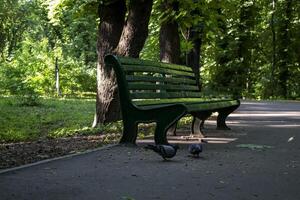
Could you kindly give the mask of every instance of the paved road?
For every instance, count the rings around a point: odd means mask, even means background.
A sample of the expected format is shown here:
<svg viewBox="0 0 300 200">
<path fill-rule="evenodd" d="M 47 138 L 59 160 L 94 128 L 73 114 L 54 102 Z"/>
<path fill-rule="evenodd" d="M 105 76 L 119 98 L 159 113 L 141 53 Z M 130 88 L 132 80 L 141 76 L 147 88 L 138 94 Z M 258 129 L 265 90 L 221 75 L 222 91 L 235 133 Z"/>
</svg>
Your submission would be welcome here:
<svg viewBox="0 0 300 200">
<path fill-rule="evenodd" d="M 228 122 L 232 130 L 226 132 L 214 131 L 213 122 L 208 123 L 206 131 L 209 135 L 218 135 L 224 137 L 217 142 L 213 141 L 205 146 L 205 150 L 200 159 L 193 159 L 187 156 L 187 144 L 181 144 L 181 148 L 176 157 L 168 162 L 161 161 L 160 157 L 142 148 L 114 147 L 101 150 L 83 155 L 54 161 L 18 170 L 0 174 L 0 199 L 26 199 L 30 200 L 39 199 L 65 200 L 70 199 L 149 199 L 187 199 L 246 200 L 258 199 L 263 200 L 300 200 L 300 103 L 248 102 L 243 102 L 239 110 L 230 117 Z"/>
</svg>

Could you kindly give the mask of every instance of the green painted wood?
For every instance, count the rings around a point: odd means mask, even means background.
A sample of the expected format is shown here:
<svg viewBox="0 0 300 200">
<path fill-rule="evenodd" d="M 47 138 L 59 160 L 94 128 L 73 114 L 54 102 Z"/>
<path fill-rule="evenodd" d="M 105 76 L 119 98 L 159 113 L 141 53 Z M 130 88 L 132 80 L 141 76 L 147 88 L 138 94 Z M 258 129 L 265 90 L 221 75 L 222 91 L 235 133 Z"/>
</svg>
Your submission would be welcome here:
<svg viewBox="0 0 300 200">
<path fill-rule="evenodd" d="M 135 99 L 132 101 L 135 105 L 140 106 L 152 105 L 161 104 L 168 104 L 181 103 L 188 104 L 212 102 L 229 101 L 232 99 L 214 98 L 214 99 L 203 97 L 202 97 L 200 98 L 183 98 L 165 99 L 146 99 L 148 100 Z"/>
<path fill-rule="evenodd" d="M 188 85 L 183 85 L 165 84 L 158 84 L 143 82 L 135 83 L 135 82 L 133 83 L 128 83 L 128 86 L 129 90 L 164 90 L 181 91 L 199 91 L 199 90 L 198 86 Z"/>
<path fill-rule="evenodd" d="M 201 104 L 186 104 L 187 110 L 189 112 L 209 111 L 214 111 L 219 110 L 223 108 L 227 108 L 233 106 L 239 105 L 239 101 L 237 100 L 230 100 L 232 101 L 227 101 L 213 102 L 209 102 Z"/>
<path fill-rule="evenodd" d="M 186 91 L 178 92 L 167 92 L 163 91 L 165 92 L 134 92 L 130 94 L 130 95 L 132 99 L 146 99 L 163 98 L 161 99 L 168 98 L 186 98 L 201 97 L 201 93 L 199 92 L 184 92 Z"/>
<path fill-rule="evenodd" d="M 118 59 L 122 65 L 136 65 L 141 66 L 141 65 L 145 66 L 149 66 L 158 67 L 164 68 L 177 70 L 189 72 L 193 72 L 191 68 L 186 66 L 178 65 L 169 63 L 155 62 L 156 61 L 142 60 L 133 58 L 123 57 L 118 57 Z"/>
<path fill-rule="evenodd" d="M 195 103 L 181 102 L 177 102 L 177 104 L 183 104 L 187 108 L 187 112 L 189 113 L 193 112 L 208 111 L 213 111 L 211 112 L 217 111 L 223 108 L 227 108 L 233 106 L 239 105 L 239 102 L 236 100 L 232 100 L 230 101 L 215 101 L 217 102 L 210 101 L 212 102 L 208 101 Z M 159 104 L 145 105 L 141 105 L 139 106 L 143 108 L 152 109 L 162 107 L 168 105 L 173 105 L 174 103 L 165 104 L 161 104 L 157 103 Z"/>
<path fill-rule="evenodd" d="M 145 81 L 152 82 L 156 82 L 173 83 L 179 83 L 183 84 L 196 85 L 196 83 L 195 79 L 185 78 L 178 78 L 162 77 L 158 77 L 147 75 L 127 75 L 126 78 L 127 81 L 140 81 L 147 82 Z"/>
<path fill-rule="evenodd" d="M 194 74 L 191 72 L 182 71 L 170 69 L 157 67 L 150 66 L 146 66 L 130 65 L 122 65 L 125 72 L 151 72 L 163 74 L 168 74 L 172 75 L 185 76 L 194 77 Z"/>
</svg>

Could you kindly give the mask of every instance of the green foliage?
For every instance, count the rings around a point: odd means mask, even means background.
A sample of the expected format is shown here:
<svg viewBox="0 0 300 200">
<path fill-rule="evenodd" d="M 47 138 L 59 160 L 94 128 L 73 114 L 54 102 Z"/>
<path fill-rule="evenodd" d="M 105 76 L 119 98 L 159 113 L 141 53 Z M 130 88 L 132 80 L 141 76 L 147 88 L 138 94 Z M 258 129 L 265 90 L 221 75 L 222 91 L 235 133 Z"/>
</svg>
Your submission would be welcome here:
<svg viewBox="0 0 300 200">
<path fill-rule="evenodd" d="M 269 98 L 288 98 L 295 99 L 300 97 L 300 79 L 299 70 L 300 62 L 299 58 L 300 52 L 300 41 L 299 37 L 300 31 L 300 5 L 299 1 L 262 1 L 244 0 L 224 1 L 213 1 L 207 0 L 203 1 L 179 0 L 179 10 L 165 10 L 165 12 L 160 12 L 160 5 L 164 0 L 156 0 L 153 7 L 152 14 L 149 26 L 149 36 L 141 55 L 142 58 L 154 60 L 159 60 L 159 32 L 160 24 L 167 20 L 175 20 L 179 25 L 181 34 L 181 46 L 182 58 L 193 47 L 191 42 L 186 39 L 186 30 L 191 27 L 197 30 L 201 30 L 202 45 L 201 50 L 201 77 L 205 91 L 216 91 L 220 93 L 229 93 L 239 97 L 264 99 Z M 275 52 L 273 52 L 272 35 L 272 15 L 274 15 L 275 37 Z M 287 18 L 287 8 L 288 2 L 290 2 L 290 13 Z M 283 93 L 282 86 L 286 85 L 287 91 L 285 96 Z M 273 54 L 276 58 L 273 62 Z M 273 2 L 276 4 L 273 8 Z M 175 2 L 171 0 L 167 2 Z"/>
<path fill-rule="evenodd" d="M 140 56 L 145 59 L 159 61 L 159 33 L 160 25 L 165 21 L 174 20 L 179 24 L 181 36 L 181 57 L 184 58 L 186 53 L 194 46 L 187 38 L 187 29 L 192 28 L 197 31 L 201 30 L 202 45 L 201 50 L 201 74 L 204 90 L 225 93 L 233 93 L 239 96 L 254 98 L 284 98 L 297 99 L 300 95 L 300 38 L 300 5 L 299 1 L 284 0 L 270 1 L 236 0 L 229 1 L 211 0 L 196 1 L 192 0 L 178 0 L 178 10 L 169 8 L 162 12 L 160 8 L 163 0 L 155 0 L 149 25 L 149 36 Z M 31 105 L 38 104 L 40 96 L 52 96 L 56 94 L 54 69 L 56 57 L 60 71 L 60 89 L 63 95 L 70 95 L 75 96 L 96 93 L 96 69 L 97 55 L 96 51 L 97 31 L 99 20 L 97 10 L 99 1 L 95 0 L 74 1 L 70 0 L 29 0 L 4 0 L 0 5 L 0 94 L 11 95 L 18 95 L 24 104 Z M 275 45 L 272 41 L 272 27 L 274 27 L 275 35 Z M 176 0 L 168 0 L 170 4 Z"/>
<path fill-rule="evenodd" d="M 53 19 L 48 19 L 49 10 L 50 6 L 39 0 L 31 1 L 6 1 L 1 6 L 0 12 L 3 28 L 0 29 L 0 34 L 3 41 L 1 44 L 0 71 L 0 94 L 9 94 L 18 95 L 24 99 L 25 104 L 33 104 L 39 95 L 55 95 L 55 59 L 58 58 L 60 71 L 60 89 L 63 95 L 69 95 L 80 94 L 86 92 L 95 92 L 96 88 L 95 80 L 96 50 L 95 52 L 96 40 L 96 16 L 95 12 L 87 15 L 87 11 L 95 1 L 88 1 L 77 3 L 74 9 L 72 2 L 62 1 L 51 1 L 52 3 L 57 2 L 58 7 L 54 9 L 55 13 L 62 13 L 64 16 L 55 15 L 60 23 L 52 23 Z M 68 8 L 68 6 L 72 7 L 72 12 L 67 13 L 63 10 Z M 70 27 L 67 23 L 74 24 Z M 7 12 L 10 8 L 13 12 Z M 94 21 L 94 24 L 89 22 Z"/>
<path fill-rule="evenodd" d="M 280 38 L 281 31 L 279 26 L 285 26 L 287 21 L 283 21 L 285 13 L 284 9 L 287 1 L 279 1 L 274 10 L 272 6 L 272 2 L 243 0 L 244 1 L 214 1 L 218 4 L 214 6 L 211 4 L 208 8 L 213 11 L 205 13 L 211 13 L 215 16 L 217 20 L 209 20 L 215 28 L 205 26 L 205 40 L 202 47 L 202 76 L 205 87 L 211 88 L 218 91 L 226 91 L 235 93 L 244 97 L 255 98 L 283 98 L 279 83 L 279 72 L 280 57 L 287 59 L 289 64 L 283 66 L 284 69 L 288 69 L 287 83 L 290 96 L 287 98 L 296 98 L 299 94 L 299 83 L 300 81 L 297 69 L 299 69 L 298 58 L 295 54 L 299 48 L 295 47 L 299 44 L 299 39 L 295 38 L 297 33 L 299 36 L 299 11 L 299 4 L 293 1 L 291 19 L 294 23 L 289 28 L 290 42 L 285 42 L 286 39 Z M 274 23 L 276 35 L 276 52 L 273 52 L 272 48 L 271 16 L 275 12 L 275 19 Z M 281 43 L 293 48 L 294 50 L 288 50 L 289 54 L 285 56 L 278 51 Z M 272 56 L 275 53 L 275 68 L 272 63 Z M 205 20 L 209 18 L 205 17 Z"/>
<path fill-rule="evenodd" d="M 158 23 L 160 15 L 160 9 L 159 11 L 160 1 L 156 0 L 155 0 L 153 4 L 152 11 L 149 23 L 149 30 L 148 37 L 146 41 L 143 49 L 140 54 L 140 57 L 143 59 L 151 60 L 155 61 L 159 61 L 159 37 L 160 23 Z"/>
<path fill-rule="evenodd" d="M 0 64 L 1 68 L 0 75 L 3 79 L 1 86 L 3 93 L 17 95 L 25 95 L 33 96 L 30 94 L 40 95 L 44 95 L 54 94 L 55 88 L 54 66 L 55 66 L 54 60 L 55 52 L 48 52 L 48 39 L 43 39 L 42 41 L 34 43 L 29 39 L 24 41 L 22 47 L 16 54 L 16 58 L 12 61 L 7 61 Z M 61 90 L 64 95 L 79 94 L 85 91 L 95 92 L 95 69 L 85 69 L 83 61 L 77 61 L 69 58 L 58 63 L 60 68 L 60 80 Z"/>
<path fill-rule="evenodd" d="M 63 0 L 65 1 L 59 0 L 57 1 L 49 0 L 47 4 L 48 5 L 50 22 L 56 27 L 61 41 L 60 45 L 62 49 L 62 54 L 64 58 L 69 57 L 75 58 L 84 62 L 87 67 L 94 67 L 97 57 L 96 51 L 97 29 L 98 28 L 97 23 L 99 22 L 97 13 L 98 1 L 94 0 L 85 0 L 81 1 Z"/>
</svg>

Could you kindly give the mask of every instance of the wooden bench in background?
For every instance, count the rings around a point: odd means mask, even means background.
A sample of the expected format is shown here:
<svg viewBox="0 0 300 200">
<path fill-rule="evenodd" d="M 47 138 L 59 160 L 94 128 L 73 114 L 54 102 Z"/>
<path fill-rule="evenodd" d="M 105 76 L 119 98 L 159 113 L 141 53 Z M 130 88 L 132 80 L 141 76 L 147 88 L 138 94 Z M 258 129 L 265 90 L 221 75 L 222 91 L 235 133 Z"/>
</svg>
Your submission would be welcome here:
<svg viewBox="0 0 300 200">
<path fill-rule="evenodd" d="M 123 133 L 120 143 L 131 143 L 135 144 L 137 136 L 137 129 L 138 123 L 156 122 L 156 126 L 154 138 L 156 144 L 167 144 L 167 131 L 175 131 L 176 123 L 180 118 L 187 114 L 191 114 L 194 117 L 192 125 L 192 133 L 197 134 L 201 134 L 201 128 L 205 120 L 214 112 L 218 112 L 217 121 L 217 129 L 229 129 L 226 124 L 225 120 L 229 114 L 239 107 L 240 101 L 236 99 L 208 98 L 203 97 L 196 84 L 195 76 L 191 68 L 185 66 L 137 59 L 125 57 L 119 57 L 112 55 L 107 55 L 105 58 L 106 67 L 113 67 L 116 74 L 119 91 L 120 101 L 124 128 Z"/>
</svg>

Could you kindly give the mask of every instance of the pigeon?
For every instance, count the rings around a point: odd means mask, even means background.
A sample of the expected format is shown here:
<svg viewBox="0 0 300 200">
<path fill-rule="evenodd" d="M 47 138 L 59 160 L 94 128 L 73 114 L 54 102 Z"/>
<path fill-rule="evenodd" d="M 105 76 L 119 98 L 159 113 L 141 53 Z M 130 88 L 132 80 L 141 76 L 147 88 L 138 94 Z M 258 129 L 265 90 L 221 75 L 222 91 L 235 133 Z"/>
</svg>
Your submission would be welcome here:
<svg viewBox="0 0 300 200">
<path fill-rule="evenodd" d="M 145 147 L 146 149 L 150 149 L 157 153 L 165 160 L 167 160 L 167 158 L 171 158 L 175 156 L 177 151 L 178 148 L 179 150 L 179 146 L 177 145 L 165 144 L 167 145 L 152 145 L 150 144 Z"/>
<path fill-rule="evenodd" d="M 189 154 L 190 152 L 194 158 L 195 157 L 199 158 L 199 154 L 203 151 L 203 147 L 201 143 L 197 144 L 193 144 L 189 145 L 188 152 L 189 150 Z"/>
</svg>

